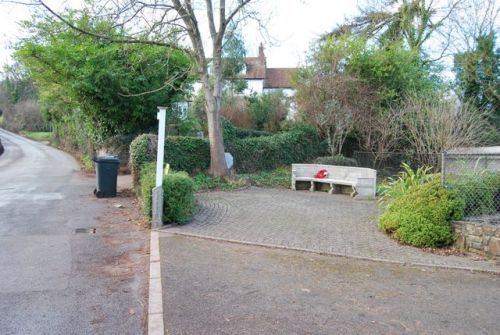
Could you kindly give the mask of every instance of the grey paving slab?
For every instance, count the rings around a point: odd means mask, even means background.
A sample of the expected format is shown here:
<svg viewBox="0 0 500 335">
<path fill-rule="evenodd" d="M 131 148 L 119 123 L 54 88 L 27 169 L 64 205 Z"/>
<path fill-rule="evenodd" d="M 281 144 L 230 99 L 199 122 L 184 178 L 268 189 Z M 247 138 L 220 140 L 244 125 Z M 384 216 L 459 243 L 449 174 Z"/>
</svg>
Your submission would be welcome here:
<svg viewBox="0 0 500 335">
<path fill-rule="evenodd" d="M 401 245 L 378 230 L 376 220 L 379 214 L 379 210 L 375 201 L 364 201 L 356 200 L 344 195 L 331 195 L 321 192 L 297 191 L 278 189 L 249 188 L 245 190 L 228 192 L 211 192 L 197 194 L 199 209 L 192 222 L 182 226 L 175 226 L 164 229 L 165 232 L 255 244 L 311 251 L 356 258 L 420 265 L 460 268 L 500 273 L 500 264 L 493 260 L 487 261 L 458 256 L 445 256 L 424 252 L 417 248 Z"/>
</svg>

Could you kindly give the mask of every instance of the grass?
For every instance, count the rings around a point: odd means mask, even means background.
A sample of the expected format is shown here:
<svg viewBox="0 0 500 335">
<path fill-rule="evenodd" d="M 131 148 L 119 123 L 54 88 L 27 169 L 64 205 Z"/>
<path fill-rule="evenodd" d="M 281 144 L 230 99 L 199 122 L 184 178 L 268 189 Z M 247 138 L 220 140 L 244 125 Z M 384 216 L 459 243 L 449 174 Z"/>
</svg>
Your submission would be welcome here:
<svg viewBox="0 0 500 335">
<path fill-rule="evenodd" d="M 24 131 L 19 132 L 24 136 L 30 139 L 37 141 L 48 141 L 50 142 L 52 138 L 52 133 L 50 132 L 38 132 Z"/>
<path fill-rule="evenodd" d="M 253 174 L 247 174 L 241 175 L 242 178 L 247 180 L 250 184 L 261 187 L 280 188 L 289 188 L 291 183 L 291 172 L 290 167 L 283 166 L 271 171 L 263 171 Z"/>
<path fill-rule="evenodd" d="M 245 186 L 250 185 L 261 187 L 278 188 L 289 188 L 291 180 L 291 172 L 289 167 L 281 167 L 271 171 L 263 171 L 252 174 L 242 174 L 231 180 L 227 180 L 223 178 L 214 178 L 205 174 L 198 174 L 194 176 L 195 185 L 195 189 L 197 192 L 202 191 L 216 190 L 227 191 L 238 189 Z"/>
<path fill-rule="evenodd" d="M 237 178 L 233 180 L 227 180 L 221 177 L 214 178 L 205 174 L 200 173 L 193 177 L 195 184 L 195 190 L 196 192 L 212 190 L 218 190 L 225 191 L 238 189 L 246 185 L 245 179 Z"/>
</svg>

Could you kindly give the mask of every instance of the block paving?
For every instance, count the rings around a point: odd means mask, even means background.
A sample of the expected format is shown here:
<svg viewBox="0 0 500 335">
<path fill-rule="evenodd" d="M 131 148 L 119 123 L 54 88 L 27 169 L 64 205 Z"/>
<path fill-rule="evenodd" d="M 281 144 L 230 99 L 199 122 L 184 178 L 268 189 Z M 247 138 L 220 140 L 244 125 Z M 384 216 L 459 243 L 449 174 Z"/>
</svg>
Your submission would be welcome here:
<svg viewBox="0 0 500 335">
<path fill-rule="evenodd" d="M 482 259 L 478 257 L 435 254 L 400 244 L 378 230 L 376 221 L 380 211 L 375 201 L 353 199 L 346 195 L 338 194 L 329 195 L 323 192 L 296 191 L 281 189 L 269 189 L 253 187 L 239 191 L 209 192 L 197 194 L 198 210 L 192 222 L 185 225 L 168 227 L 164 231 L 176 234 L 289 249 L 301 250 L 340 256 L 404 264 L 466 269 L 470 270 L 500 273 L 499 261 Z"/>
</svg>

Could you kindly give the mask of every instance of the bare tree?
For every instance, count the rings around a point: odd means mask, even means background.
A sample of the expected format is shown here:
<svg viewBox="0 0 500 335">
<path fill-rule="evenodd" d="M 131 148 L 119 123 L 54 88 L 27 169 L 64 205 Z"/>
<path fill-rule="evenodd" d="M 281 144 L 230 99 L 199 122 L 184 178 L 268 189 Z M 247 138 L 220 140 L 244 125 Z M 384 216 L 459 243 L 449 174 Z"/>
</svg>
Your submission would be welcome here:
<svg viewBox="0 0 500 335">
<path fill-rule="evenodd" d="M 118 36 L 104 32 L 93 32 L 85 31 L 71 23 L 64 13 L 58 13 L 42 0 L 26 0 L 25 4 L 37 5 L 41 6 L 52 15 L 74 29 L 86 34 L 115 43 L 138 43 L 158 45 L 182 49 L 186 50 L 191 54 L 196 66 L 196 72 L 200 79 L 204 93 L 205 107 L 207 118 L 211 157 L 210 172 L 213 176 L 228 176 L 228 171 L 224 156 L 224 149 L 221 124 L 221 107 L 223 83 L 222 72 L 222 53 L 224 37 L 231 22 L 236 26 L 247 19 L 256 19 L 259 23 L 257 11 L 250 7 L 250 3 L 257 0 L 221 0 L 217 1 L 209 0 L 198 1 L 184 0 L 159 1 L 153 0 L 112 0 L 91 2 L 85 11 L 92 13 L 94 17 L 105 18 L 117 23 L 113 28 L 121 29 L 127 34 Z M 191 47 L 190 51 L 181 46 L 183 42 L 189 42 Z"/>
<path fill-rule="evenodd" d="M 442 152 L 453 148 L 474 146 L 480 144 L 482 139 L 491 127 L 488 122 L 486 113 L 477 109 L 470 103 L 459 103 L 454 99 L 442 99 L 415 97 L 409 97 L 402 107 L 403 121 L 406 136 L 411 148 L 424 164 L 429 165 L 435 165 L 435 156 L 429 154 Z"/>
<path fill-rule="evenodd" d="M 297 93 L 296 98 L 299 110 L 304 119 L 318 128 L 322 136 L 326 137 L 328 141 L 329 152 L 333 156 L 341 153 L 342 148 L 347 136 L 353 131 L 361 115 L 368 113 L 372 107 L 374 98 L 374 93 L 369 86 L 365 84 L 362 80 L 352 75 L 341 73 L 327 73 L 317 72 L 296 81 Z"/>
<path fill-rule="evenodd" d="M 498 20 L 500 9 L 500 3 L 495 0 L 469 0 L 461 4 L 457 11 L 452 14 L 450 18 L 452 29 L 453 45 L 457 52 L 471 51 L 475 49 L 478 38 L 482 36 L 487 36 L 491 33 L 497 31 L 500 27 Z"/>
</svg>

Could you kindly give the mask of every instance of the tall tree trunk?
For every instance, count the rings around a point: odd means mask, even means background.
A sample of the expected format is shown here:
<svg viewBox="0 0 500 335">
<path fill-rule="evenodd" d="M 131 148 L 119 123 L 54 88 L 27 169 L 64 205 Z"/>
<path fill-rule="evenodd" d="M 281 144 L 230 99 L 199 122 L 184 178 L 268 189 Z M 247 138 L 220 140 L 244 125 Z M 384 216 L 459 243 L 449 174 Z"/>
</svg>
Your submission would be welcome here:
<svg viewBox="0 0 500 335">
<path fill-rule="evenodd" d="M 209 174 L 215 177 L 226 176 L 229 174 L 228 168 L 225 159 L 225 154 L 222 131 L 221 118 L 221 81 L 221 69 L 220 58 L 214 57 L 213 68 L 214 84 L 211 83 L 208 73 L 202 75 L 202 85 L 204 86 L 205 96 L 205 102 L 208 127 L 208 133 L 210 145 L 210 151 L 211 161 L 209 170 Z"/>
</svg>

